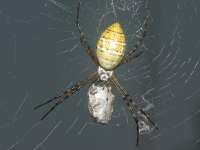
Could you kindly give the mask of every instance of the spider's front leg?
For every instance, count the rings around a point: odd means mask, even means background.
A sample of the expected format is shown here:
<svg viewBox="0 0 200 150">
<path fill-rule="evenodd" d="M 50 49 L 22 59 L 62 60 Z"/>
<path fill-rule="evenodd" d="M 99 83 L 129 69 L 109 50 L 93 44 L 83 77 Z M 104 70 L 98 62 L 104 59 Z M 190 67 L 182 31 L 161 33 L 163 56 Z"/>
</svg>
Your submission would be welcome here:
<svg viewBox="0 0 200 150">
<path fill-rule="evenodd" d="M 116 75 L 112 75 L 111 79 L 114 84 L 115 85 L 122 96 L 124 100 L 125 100 L 129 110 L 131 111 L 132 115 L 133 116 L 137 126 L 137 145 L 138 147 L 139 137 L 139 127 L 138 120 L 137 116 L 136 116 L 134 111 L 133 111 L 131 106 L 133 105 L 136 108 L 143 114 L 156 129 L 158 129 L 156 125 L 149 117 L 145 111 L 143 111 L 141 107 L 137 104 L 136 103 L 130 96 L 122 86 L 120 82 L 115 76 Z"/>
<path fill-rule="evenodd" d="M 78 91 L 88 83 L 89 81 L 94 80 L 97 78 L 98 78 L 98 73 L 96 72 L 94 73 L 89 74 L 89 75 L 79 82 L 73 85 L 68 89 L 60 94 L 45 102 L 41 104 L 34 108 L 35 109 L 37 109 L 57 99 L 59 99 L 58 102 L 56 102 L 52 108 L 40 119 L 42 120 L 52 111 L 65 100 L 71 96 L 76 92 Z"/>
</svg>

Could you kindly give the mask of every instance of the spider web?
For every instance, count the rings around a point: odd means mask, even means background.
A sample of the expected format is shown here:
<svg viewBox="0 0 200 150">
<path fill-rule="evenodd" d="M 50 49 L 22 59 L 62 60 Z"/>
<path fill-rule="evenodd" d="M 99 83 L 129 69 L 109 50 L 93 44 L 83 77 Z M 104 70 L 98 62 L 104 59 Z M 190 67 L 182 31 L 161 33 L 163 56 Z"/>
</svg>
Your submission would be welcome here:
<svg viewBox="0 0 200 150">
<path fill-rule="evenodd" d="M 136 124 L 117 90 L 113 87 L 115 98 L 113 117 L 109 124 L 104 126 L 95 123 L 89 115 L 87 104 L 87 92 L 90 85 L 88 85 L 56 109 L 43 121 L 39 121 L 43 114 L 51 108 L 52 104 L 45 106 L 39 110 L 33 111 L 35 106 L 52 97 L 97 69 L 81 45 L 79 38 L 79 33 L 76 26 L 76 14 L 78 1 L 55 0 L 35 1 L 29 2 L 24 0 L 12 1 L 0 1 L 0 47 L 1 51 L 0 60 L 1 67 L 0 132 L 0 150 L 13 150 L 30 149 L 34 150 L 75 149 L 136 149 Z M 196 0 L 156 1 L 124 0 L 85 0 L 81 2 L 80 17 L 80 22 L 87 36 L 88 41 L 94 50 L 99 36 L 112 22 L 119 21 L 124 30 L 127 41 L 127 51 L 131 50 L 142 31 L 146 12 L 145 8 L 149 9 L 148 28 L 147 35 L 139 50 L 143 51 L 142 55 L 114 71 L 126 90 L 137 103 L 148 113 L 150 117 L 157 125 L 159 129 L 155 130 L 142 114 L 135 109 L 140 121 L 140 140 L 138 149 L 171 150 L 177 149 L 186 150 L 197 150 L 200 146 L 200 133 L 199 129 L 200 107 L 199 97 L 200 93 L 200 55 L 199 51 L 200 47 L 199 32 L 200 2 Z"/>
</svg>

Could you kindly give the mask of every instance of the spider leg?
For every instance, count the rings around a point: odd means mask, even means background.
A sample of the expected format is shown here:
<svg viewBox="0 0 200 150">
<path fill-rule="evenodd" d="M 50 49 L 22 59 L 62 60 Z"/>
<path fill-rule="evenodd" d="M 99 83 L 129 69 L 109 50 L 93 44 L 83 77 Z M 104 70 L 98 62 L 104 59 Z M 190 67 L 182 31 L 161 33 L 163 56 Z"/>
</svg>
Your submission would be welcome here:
<svg viewBox="0 0 200 150">
<path fill-rule="evenodd" d="M 122 60 L 120 64 L 120 67 L 123 63 L 124 64 L 131 60 L 140 56 L 143 52 L 144 51 L 139 51 L 141 52 L 136 52 L 132 54 L 132 55 L 127 58 Z"/>
<path fill-rule="evenodd" d="M 140 34 L 142 35 L 140 35 L 138 40 L 137 43 L 136 43 L 131 51 L 125 55 L 120 64 L 120 65 L 124 64 L 133 59 L 137 57 L 141 54 L 142 54 L 142 51 L 138 53 L 135 53 L 136 51 L 142 43 L 142 42 L 144 39 L 146 35 L 148 29 L 147 26 L 147 21 L 149 12 L 146 16 L 146 18 L 144 22 L 144 26 L 143 33 Z M 146 11 L 148 12 L 147 8 Z"/>
<path fill-rule="evenodd" d="M 136 103 L 130 96 L 122 86 L 120 82 L 115 76 L 116 75 L 112 75 L 111 78 L 112 81 L 119 91 L 122 96 L 124 100 L 129 102 L 143 114 L 155 128 L 158 129 L 154 122 L 152 121 L 146 113 L 147 112 L 143 111 L 141 107 L 137 104 Z"/>
<path fill-rule="evenodd" d="M 136 116 L 134 111 L 131 106 L 131 104 L 127 101 L 126 101 L 128 108 L 132 115 L 135 121 L 137 130 L 137 141 L 136 146 L 138 146 L 139 140 L 139 124 L 138 121 L 139 123 L 137 116 Z"/>
<path fill-rule="evenodd" d="M 79 22 L 79 14 L 80 6 L 80 2 L 78 3 L 77 16 L 76 23 L 80 33 L 80 40 L 82 45 L 86 50 L 89 55 L 97 66 L 99 66 L 99 63 L 97 58 L 93 51 L 88 42 L 85 34 Z"/>
<path fill-rule="evenodd" d="M 50 102 L 55 100 L 63 96 L 62 92 L 61 94 L 58 95 L 47 101 L 41 104 L 34 108 L 34 109 L 38 109 L 38 108 L 47 104 L 50 103 Z"/>
<path fill-rule="evenodd" d="M 56 107 L 63 102 L 63 100 L 59 100 L 47 113 L 41 118 L 41 121 L 52 111 L 56 108 L 54 107 Z"/>
<path fill-rule="evenodd" d="M 137 104 L 135 102 L 126 91 L 122 86 L 119 80 L 116 78 L 114 74 L 111 76 L 111 79 L 114 84 L 115 85 L 122 96 L 123 98 L 126 102 L 130 111 L 131 107 L 131 105 L 132 105 L 140 111 L 149 121 L 157 130 L 158 128 L 155 123 L 151 120 L 145 111 L 143 111 L 141 107 Z M 135 120 L 136 122 L 136 124 L 138 124 L 137 121 L 138 123 L 137 119 L 135 119 L 135 117 L 137 118 L 135 115 L 135 114 L 132 109 L 131 113 L 134 114 L 133 116 Z M 138 127 L 139 129 L 139 125 L 137 125 L 137 129 Z M 140 132 L 138 131 L 137 131 L 138 133 Z"/>
<path fill-rule="evenodd" d="M 87 83 L 93 79 L 97 78 L 98 77 L 98 73 L 97 72 L 93 73 L 92 73 L 85 77 L 84 79 L 77 83 L 73 85 L 68 89 L 65 91 L 64 91 L 60 94 L 45 102 L 41 104 L 34 108 L 35 109 L 41 108 L 40 107 L 45 105 L 59 98 L 60 98 L 62 99 L 58 100 L 57 104 L 56 102 L 55 104 L 41 119 L 41 121 L 52 111 L 65 100 L 71 96 L 76 92 L 86 85 Z"/>
</svg>

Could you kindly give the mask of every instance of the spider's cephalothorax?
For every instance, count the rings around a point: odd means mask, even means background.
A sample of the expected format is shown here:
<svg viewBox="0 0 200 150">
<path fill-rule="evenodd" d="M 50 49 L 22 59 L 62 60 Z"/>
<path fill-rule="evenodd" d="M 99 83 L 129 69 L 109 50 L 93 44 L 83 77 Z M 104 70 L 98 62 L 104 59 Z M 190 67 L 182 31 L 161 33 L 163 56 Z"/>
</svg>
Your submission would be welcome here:
<svg viewBox="0 0 200 150">
<path fill-rule="evenodd" d="M 108 79 L 110 79 L 113 74 L 113 71 L 111 70 L 106 70 L 100 66 L 99 66 L 98 70 L 98 74 L 101 81 L 108 81 Z"/>
<path fill-rule="evenodd" d="M 157 127 L 142 108 L 135 102 L 123 87 L 120 82 L 114 74 L 113 71 L 116 67 L 118 67 L 139 56 L 143 52 L 137 52 L 137 50 L 141 44 L 146 34 L 147 30 L 147 16 L 144 25 L 144 29 L 143 33 L 139 36 L 139 40 L 136 43 L 132 50 L 126 54 L 125 53 L 126 46 L 125 39 L 122 28 L 118 22 L 114 23 L 105 30 L 101 35 L 97 43 L 96 56 L 88 42 L 85 34 L 79 22 L 79 13 L 80 3 L 78 4 L 77 19 L 76 23 L 80 33 L 80 37 L 81 43 L 98 68 L 98 71 L 90 74 L 80 81 L 61 93 L 49 100 L 35 107 L 35 109 L 39 108 L 53 101 L 58 100 L 53 106 L 41 119 L 42 120 L 59 105 L 71 96 L 82 88 L 91 81 L 93 81 L 93 85 L 89 88 L 88 95 L 89 98 L 88 103 L 89 111 L 92 116 L 96 122 L 103 124 L 107 124 L 110 119 L 112 115 L 113 109 L 114 96 L 111 91 L 111 86 L 109 82 L 111 80 L 113 84 L 117 89 L 122 96 L 128 107 L 135 121 L 137 129 L 137 146 L 139 139 L 139 123 L 138 118 L 135 112 L 132 107 L 133 106 L 143 114 L 153 126 L 157 129 Z"/>
<path fill-rule="evenodd" d="M 117 22 L 115 22 L 104 31 L 101 35 L 97 43 L 97 47 L 96 51 L 97 57 L 99 62 L 102 67 L 108 70 L 111 70 L 115 68 L 121 61 L 123 59 L 126 47 L 125 34 L 124 36 L 123 30 L 119 23 Z"/>
</svg>

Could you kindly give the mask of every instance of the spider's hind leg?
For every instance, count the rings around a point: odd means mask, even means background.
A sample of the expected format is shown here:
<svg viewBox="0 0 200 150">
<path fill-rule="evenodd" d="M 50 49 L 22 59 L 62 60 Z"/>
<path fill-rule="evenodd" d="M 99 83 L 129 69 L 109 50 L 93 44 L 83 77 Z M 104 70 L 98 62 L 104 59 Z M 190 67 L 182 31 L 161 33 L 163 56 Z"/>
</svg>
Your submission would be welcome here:
<svg viewBox="0 0 200 150">
<path fill-rule="evenodd" d="M 99 63 L 97 57 L 94 52 L 90 45 L 89 46 L 89 42 L 87 40 L 86 35 L 81 26 L 79 20 L 80 3 L 80 2 L 78 3 L 77 14 L 76 23 L 80 33 L 80 40 L 82 45 L 86 50 L 86 51 L 92 59 L 94 63 L 98 66 L 99 66 Z"/>
<path fill-rule="evenodd" d="M 135 58 L 139 56 L 143 53 L 142 51 L 138 52 L 135 51 L 139 48 L 143 41 L 145 37 L 148 30 L 147 26 L 147 22 L 149 14 L 149 13 L 148 9 L 145 9 L 147 14 L 146 15 L 145 22 L 144 20 L 143 26 L 144 24 L 143 32 L 139 35 L 139 39 L 138 40 L 131 51 L 126 54 L 123 58 L 120 64 L 121 65 L 126 63 Z"/>
</svg>

